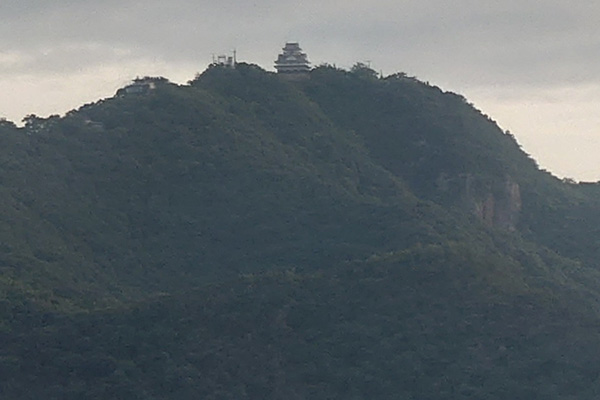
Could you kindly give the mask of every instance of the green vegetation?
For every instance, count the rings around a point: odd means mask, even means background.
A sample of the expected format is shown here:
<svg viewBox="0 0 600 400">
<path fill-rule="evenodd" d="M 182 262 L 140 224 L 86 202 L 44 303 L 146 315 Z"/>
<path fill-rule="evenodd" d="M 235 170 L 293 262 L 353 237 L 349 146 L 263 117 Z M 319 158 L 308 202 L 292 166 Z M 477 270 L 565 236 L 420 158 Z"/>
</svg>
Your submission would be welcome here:
<svg viewBox="0 0 600 400">
<path fill-rule="evenodd" d="M 0 341 L 0 398 L 5 399 L 472 399 L 596 399 L 600 393 L 600 344 L 599 185 L 562 182 L 539 168 L 510 135 L 457 94 L 448 93 L 400 73 L 384 78 L 360 63 L 348 72 L 324 65 L 312 71 L 309 79 L 290 82 L 253 65 L 241 64 L 235 69 L 211 67 L 187 85 L 177 86 L 160 77 L 152 80 L 153 86 L 137 93 L 120 90 L 115 97 L 84 106 L 61 117 L 26 116 L 24 128 L 0 119 Z"/>
</svg>

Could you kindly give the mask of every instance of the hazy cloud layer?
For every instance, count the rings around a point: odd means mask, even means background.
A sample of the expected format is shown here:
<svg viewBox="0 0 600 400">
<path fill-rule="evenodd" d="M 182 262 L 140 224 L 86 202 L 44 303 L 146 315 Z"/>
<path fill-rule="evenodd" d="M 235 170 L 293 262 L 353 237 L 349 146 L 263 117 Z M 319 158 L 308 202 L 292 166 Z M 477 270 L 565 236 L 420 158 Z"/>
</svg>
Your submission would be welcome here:
<svg viewBox="0 0 600 400">
<path fill-rule="evenodd" d="M 390 72 L 405 68 L 422 75 L 445 76 L 462 81 L 485 84 L 490 81 L 517 82 L 530 84 L 598 80 L 600 36 L 596 18 L 600 13 L 600 4 L 575 4 L 564 1 L 479 1 L 465 0 L 443 1 L 360 1 L 328 2 L 309 0 L 301 3 L 269 0 L 245 3 L 229 0 L 216 2 L 183 0 L 174 2 L 154 1 L 80 1 L 56 0 L 48 2 L 30 1 L 10 1 L 0 8 L 0 60 L 21 56 L 25 64 L 38 66 L 40 72 L 47 69 L 76 70 L 104 59 L 112 60 L 116 56 L 126 59 L 152 56 L 174 62 L 206 61 L 211 53 L 237 47 L 249 60 L 270 65 L 281 43 L 292 38 L 300 40 L 312 57 L 318 61 L 349 63 L 362 58 L 372 59 L 375 66 Z M 1 72 L 6 72 L 4 62 L 0 61 Z"/>
<path fill-rule="evenodd" d="M 0 96 L 0 114 L 17 120 L 28 112 L 63 112 L 78 105 L 83 98 L 114 93 L 115 88 L 137 75 L 162 74 L 174 80 L 186 81 L 208 64 L 213 53 L 224 53 L 236 48 L 241 59 L 270 69 L 278 51 L 286 40 L 299 40 L 313 63 L 330 62 L 347 68 L 357 61 L 370 61 L 373 68 L 388 73 L 403 71 L 448 89 L 462 92 L 477 104 L 501 111 L 506 119 L 503 124 L 512 127 L 512 121 L 524 121 L 515 115 L 523 103 L 540 97 L 555 103 L 580 104 L 587 102 L 598 105 L 599 96 L 588 88 L 600 85 L 600 28 L 596 18 L 600 15 L 600 3 L 557 0 L 487 0 L 430 0 L 318 1 L 260 0 L 249 2 L 226 0 L 215 2 L 192 0 L 157 1 L 109 0 L 98 1 L 80 0 L 4 0 L 0 6 L 0 90 L 17 91 L 18 96 Z M 63 94 L 58 98 L 48 95 L 48 85 L 61 87 Z M 591 136 L 599 127 L 591 119 L 584 133 Z M 528 130 L 523 122 L 511 130 Z M 549 129 L 545 125 L 530 129 Z M 71 102 L 67 93 L 75 93 Z"/>
</svg>

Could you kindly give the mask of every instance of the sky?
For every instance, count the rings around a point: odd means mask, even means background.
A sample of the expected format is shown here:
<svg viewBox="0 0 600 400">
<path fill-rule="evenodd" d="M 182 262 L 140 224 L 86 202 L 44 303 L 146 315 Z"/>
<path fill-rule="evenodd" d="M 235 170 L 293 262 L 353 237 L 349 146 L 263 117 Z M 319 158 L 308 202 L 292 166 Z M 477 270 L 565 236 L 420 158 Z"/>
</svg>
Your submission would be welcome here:
<svg viewBox="0 0 600 400">
<path fill-rule="evenodd" d="M 286 41 L 298 41 L 314 65 L 329 63 L 346 69 L 361 61 L 386 75 L 401 71 L 446 90 L 459 93 L 512 134 L 541 167 L 558 176 L 583 181 L 600 181 L 600 2 L 573 0 L 306 0 L 302 1 L 276 0 L 245 1 L 241 0 L 145 0 L 3 0 L 0 4 L 0 116 L 18 123 L 26 115 L 63 114 L 84 104 L 111 96 L 137 76 L 163 76 L 176 83 L 185 83 L 208 66 L 214 54 L 229 54 L 236 48 L 238 60 L 256 64 L 273 71 L 273 62 Z"/>
</svg>

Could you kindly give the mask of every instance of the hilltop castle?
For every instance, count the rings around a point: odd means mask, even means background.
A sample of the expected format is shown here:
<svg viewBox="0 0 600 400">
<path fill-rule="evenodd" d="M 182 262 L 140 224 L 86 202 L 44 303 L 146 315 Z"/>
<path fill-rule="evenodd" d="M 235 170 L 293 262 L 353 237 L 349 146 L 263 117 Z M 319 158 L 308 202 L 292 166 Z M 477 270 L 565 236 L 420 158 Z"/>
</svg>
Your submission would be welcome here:
<svg viewBox="0 0 600 400">
<path fill-rule="evenodd" d="M 306 54 L 302 52 L 302 50 L 297 42 L 290 42 L 286 43 L 282 53 L 280 54 L 275 62 L 275 67 L 278 74 L 291 77 L 299 77 L 306 76 L 310 70 L 310 62 L 309 62 Z"/>
</svg>

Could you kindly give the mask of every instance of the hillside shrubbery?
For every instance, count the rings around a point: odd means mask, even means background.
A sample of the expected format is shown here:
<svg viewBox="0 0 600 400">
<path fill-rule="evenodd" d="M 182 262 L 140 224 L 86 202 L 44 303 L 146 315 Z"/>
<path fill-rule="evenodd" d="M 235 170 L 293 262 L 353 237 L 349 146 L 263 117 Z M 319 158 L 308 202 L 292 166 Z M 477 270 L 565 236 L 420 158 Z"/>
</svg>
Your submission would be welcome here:
<svg viewBox="0 0 600 400">
<path fill-rule="evenodd" d="M 158 78 L 155 89 L 139 94 L 118 91 L 118 96 L 81 107 L 62 117 L 29 117 L 23 129 L 0 120 L 0 340 L 0 397 L 8 399 L 141 398 L 145 399 L 418 398 L 429 399 L 596 398 L 598 394 L 598 334 L 600 283 L 597 265 L 597 185 L 564 183 L 538 168 L 511 137 L 463 98 L 399 73 L 382 79 L 361 65 L 348 72 L 331 67 L 317 67 L 306 81 L 288 82 L 253 65 L 240 64 L 237 69 L 212 67 L 183 87 Z M 483 203 L 498 202 L 508 186 L 519 195 L 518 215 L 507 230 L 484 218 Z"/>
</svg>

